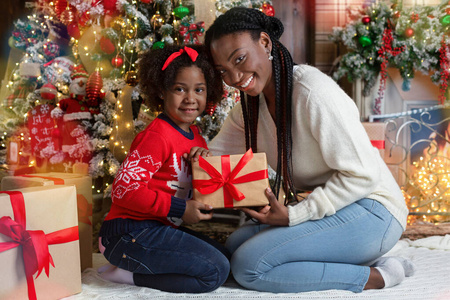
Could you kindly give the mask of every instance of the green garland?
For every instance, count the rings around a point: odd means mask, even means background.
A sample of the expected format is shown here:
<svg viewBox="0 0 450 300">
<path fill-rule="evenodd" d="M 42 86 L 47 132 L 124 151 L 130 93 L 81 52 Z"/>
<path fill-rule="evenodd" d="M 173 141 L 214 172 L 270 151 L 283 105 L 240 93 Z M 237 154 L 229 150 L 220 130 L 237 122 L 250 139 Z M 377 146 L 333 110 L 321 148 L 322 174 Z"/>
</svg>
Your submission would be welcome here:
<svg viewBox="0 0 450 300">
<path fill-rule="evenodd" d="M 414 76 L 414 71 L 420 71 L 430 76 L 433 82 L 440 85 L 444 84 L 441 74 L 440 53 L 441 43 L 443 39 L 447 45 L 450 40 L 450 1 L 446 0 L 434 6 L 420 6 L 403 8 L 400 1 L 389 1 L 376 3 L 356 10 L 347 9 L 351 20 L 344 28 L 338 27 L 333 28 L 333 32 L 330 36 L 330 40 L 343 45 L 347 48 L 348 52 L 341 57 L 338 68 L 332 76 L 336 81 L 346 76 L 351 82 L 356 79 L 362 79 L 364 83 L 364 95 L 369 95 L 377 80 L 378 75 L 382 70 L 381 65 L 384 59 L 379 53 L 383 46 L 383 33 L 386 28 L 392 29 L 392 48 L 402 48 L 402 52 L 395 56 L 390 54 L 386 55 L 389 67 L 397 68 L 404 81 L 402 87 L 405 91 L 409 90 L 411 80 Z"/>
</svg>

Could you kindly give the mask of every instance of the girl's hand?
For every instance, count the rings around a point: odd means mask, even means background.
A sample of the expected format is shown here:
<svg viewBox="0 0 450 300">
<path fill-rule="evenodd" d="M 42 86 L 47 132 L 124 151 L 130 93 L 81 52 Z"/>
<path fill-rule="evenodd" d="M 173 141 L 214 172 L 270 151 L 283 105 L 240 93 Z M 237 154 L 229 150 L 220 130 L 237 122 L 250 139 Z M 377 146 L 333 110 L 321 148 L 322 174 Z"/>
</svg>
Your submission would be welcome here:
<svg viewBox="0 0 450 300">
<path fill-rule="evenodd" d="M 187 201 L 186 202 L 186 207 L 184 215 L 182 217 L 183 222 L 187 224 L 194 224 L 199 222 L 203 220 L 207 220 L 211 219 L 213 215 L 212 208 L 211 206 L 200 202 L 195 200 L 189 200 Z M 207 213 L 201 212 L 203 211 L 208 211 Z"/>
<path fill-rule="evenodd" d="M 261 223 L 265 224 L 283 226 L 288 226 L 289 224 L 288 208 L 280 204 L 272 192 L 270 188 L 266 188 L 266 195 L 269 201 L 270 206 L 267 206 L 262 209 L 258 211 L 253 210 L 248 208 L 241 208 L 241 210 L 251 217 L 257 220 Z"/>
<path fill-rule="evenodd" d="M 192 147 L 189 153 L 187 153 L 183 154 L 183 158 L 190 162 L 191 160 L 194 161 L 198 161 L 199 157 L 201 156 L 206 157 L 211 156 L 210 151 L 207 149 L 199 147 Z"/>
</svg>

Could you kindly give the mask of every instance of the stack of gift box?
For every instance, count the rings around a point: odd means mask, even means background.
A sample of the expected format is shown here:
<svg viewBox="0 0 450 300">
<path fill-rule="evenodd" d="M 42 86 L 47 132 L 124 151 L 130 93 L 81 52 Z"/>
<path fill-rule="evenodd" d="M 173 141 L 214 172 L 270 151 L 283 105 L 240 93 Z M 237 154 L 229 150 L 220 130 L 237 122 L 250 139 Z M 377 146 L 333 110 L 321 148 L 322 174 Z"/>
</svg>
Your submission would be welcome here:
<svg viewBox="0 0 450 300">
<path fill-rule="evenodd" d="M 81 292 L 81 271 L 92 266 L 92 178 L 86 175 L 71 173 L 37 173 L 14 176 L 6 176 L 2 178 L 0 197 L 0 265 L 2 266 L 0 274 L 0 299 L 59 299 Z"/>
</svg>

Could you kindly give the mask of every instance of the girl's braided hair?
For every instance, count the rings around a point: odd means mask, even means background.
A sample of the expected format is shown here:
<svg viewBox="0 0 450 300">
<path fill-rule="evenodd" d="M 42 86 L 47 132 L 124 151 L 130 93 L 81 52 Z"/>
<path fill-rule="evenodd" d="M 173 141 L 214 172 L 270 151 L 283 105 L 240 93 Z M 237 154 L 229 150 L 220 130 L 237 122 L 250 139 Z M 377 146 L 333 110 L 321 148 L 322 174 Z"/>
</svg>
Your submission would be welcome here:
<svg viewBox="0 0 450 300">
<path fill-rule="evenodd" d="M 258 41 L 262 31 L 268 34 L 273 44 L 271 54 L 273 57 L 272 67 L 275 80 L 276 94 L 276 119 L 278 160 L 277 164 L 276 177 L 272 187 L 277 198 L 282 184 L 285 191 L 296 198 L 296 193 L 292 178 L 292 151 L 291 112 L 292 95 L 293 67 L 294 63 L 290 54 L 284 45 L 278 41 L 284 30 L 283 25 L 279 19 L 268 16 L 256 9 L 240 7 L 236 7 L 229 10 L 224 14 L 218 17 L 206 32 L 205 39 L 205 44 L 209 52 L 212 41 L 216 40 L 226 35 L 235 33 L 248 32 L 254 41 Z M 247 95 L 246 102 L 243 92 L 241 92 L 242 105 L 245 128 L 246 147 L 257 151 L 257 129 L 259 106 L 259 97 L 254 97 Z M 286 204 L 289 197 L 286 197 Z"/>
<path fill-rule="evenodd" d="M 174 59 L 165 70 L 161 69 L 169 56 L 183 48 L 182 46 L 171 46 L 167 45 L 162 49 L 155 49 L 149 50 L 140 56 L 138 67 L 139 86 L 145 97 L 145 104 L 154 110 L 161 111 L 164 103 L 160 96 L 163 91 L 169 89 L 174 83 L 177 75 L 180 69 L 194 65 L 201 69 L 206 81 L 207 95 L 207 101 L 214 104 L 219 102 L 222 98 L 223 92 L 223 86 L 220 73 L 215 69 L 208 56 L 205 46 L 191 45 L 189 47 L 197 51 L 199 55 L 194 63 L 186 52 Z"/>
</svg>

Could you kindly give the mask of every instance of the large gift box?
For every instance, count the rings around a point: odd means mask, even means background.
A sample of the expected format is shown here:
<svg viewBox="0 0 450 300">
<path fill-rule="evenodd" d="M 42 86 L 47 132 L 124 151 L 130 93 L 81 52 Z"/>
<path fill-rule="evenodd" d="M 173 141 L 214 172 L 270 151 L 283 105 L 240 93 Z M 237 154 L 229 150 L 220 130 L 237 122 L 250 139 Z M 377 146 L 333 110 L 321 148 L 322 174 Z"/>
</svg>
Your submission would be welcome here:
<svg viewBox="0 0 450 300">
<path fill-rule="evenodd" d="M 192 166 L 194 195 L 195 200 L 208 204 L 215 208 L 247 207 L 258 206 L 264 206 L 268 204 L 268 200 L 265 194 L 266 187 L 269 187 L 267 162 L 265 153 L 254 153 L 250 150 L 243 155 L 229 155 L 205 157 L 200 157 L 199 161 L 193 162 Z"/>
<path fill-rule="evenodd" d="M 20 189 L 25 187 L 63 185 L 75 185 L 77 192 L 78 224 L 80 239 L 81 271 L 92 266 L 92 246 L 93 242 L 92 237 L 92 181 L 91 177 L 81 174 L 67 173 L 52 172 L 48 173 L 39 173 L 15 176 L 7 176 L 2 179 L 1 184 L 2 191 Z"/>
<path fill-rule="evenodd" d="M 386 123 L 364 122 L 362 122 L 363 126 L 364 127 L 373 146 L 378 149 L 380 154 L 384 161 L 385 154 L 385 150 L 386 130 Z"/>
<path fill-rule="evenodd" d="M 77 211 L 76 190 L 74 186 L 51 186 L 49 187 L 32 187 L 19 190 L 0 192 L 0 299 L 58 299 L 81 292 L 81 281 Z"/>
</svg>

